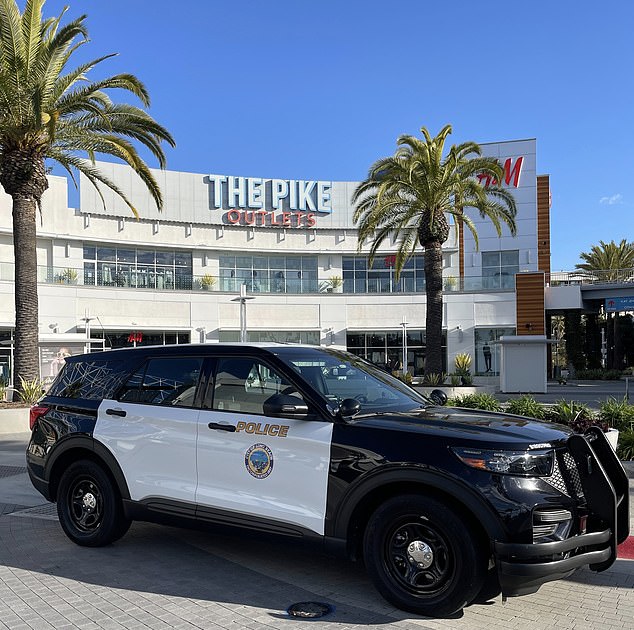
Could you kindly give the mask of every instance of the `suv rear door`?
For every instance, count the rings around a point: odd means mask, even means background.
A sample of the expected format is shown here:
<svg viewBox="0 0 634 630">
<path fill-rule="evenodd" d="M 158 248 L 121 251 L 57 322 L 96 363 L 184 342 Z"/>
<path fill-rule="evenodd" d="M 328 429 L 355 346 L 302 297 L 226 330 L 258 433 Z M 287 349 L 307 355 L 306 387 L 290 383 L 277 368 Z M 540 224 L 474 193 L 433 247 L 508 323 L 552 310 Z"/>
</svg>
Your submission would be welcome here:
<svg viewBox="0 0 634 630">
<path fill-rule="evenodd" d="M 94 437 L 106 445 L 115 456 L 125 476 L 132 500 L 140 501 L 155 498 L 187 503 L 182 509 L 194 513 L 196 474 L 196 445 L 199 410 L 196 398 L 197 387 L 201 379 L 203 358 L 194 356 L 159 356 L 149 358 L 128 380 L 117 395 L 117 400 L 104 400 L 99 407 Z"/>
</svg>

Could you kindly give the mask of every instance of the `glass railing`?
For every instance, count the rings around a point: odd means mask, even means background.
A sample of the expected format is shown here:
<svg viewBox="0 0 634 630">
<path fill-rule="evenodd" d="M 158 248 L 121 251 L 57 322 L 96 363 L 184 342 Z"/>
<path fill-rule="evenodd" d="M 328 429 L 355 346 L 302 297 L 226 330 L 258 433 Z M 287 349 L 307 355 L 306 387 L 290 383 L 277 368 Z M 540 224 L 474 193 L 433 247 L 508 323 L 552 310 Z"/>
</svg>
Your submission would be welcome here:
<svg viewBox="0 0 634 630">
<path fill-rule="evenodd" d="M 45 284 L 72 285 L 162 291 L 201 291 L 239 293 L 241 285 L 246 285 L 248 293 L 311 294 L 323 293 L 368 294 L 425 293 L 425 277 L 401 277 L 398 282 L 391 278 L 343 279 L 342 285 L 332 289 L 327 278 L 320 279 L 299 277 L 250 279 L 234 277 L 219 277 L 208 274 L 196 275 L 182 273 L 177 269 L 134 270 L 115 273 L 110 271 L 67 267 L 37 266 L 38 283 Z M 515 276 L 491 277 L 468 277 L 460 278 L 449 276 L 442 279 L 444 293 L 463 292 L 475 292 L 510 291 L 515 289 Z M 10 263 L 0 263 L 0 281 L 14 281 L 14 265 Z M 634 278 L 634 269 L 630 272 L 630 278 Z"/>
<path fill-rule="evenodd" d="M 628 268 L 624 269 L 605 270 L 587 271 L 579 270 L 567 272 L 566 271 L 552 272 L 546 278 L 546 282 L 550 282 L 550 286 L 573 285 L 598 284 L 629 284 L 634 283 L 634 268 Z"/>
</svg>

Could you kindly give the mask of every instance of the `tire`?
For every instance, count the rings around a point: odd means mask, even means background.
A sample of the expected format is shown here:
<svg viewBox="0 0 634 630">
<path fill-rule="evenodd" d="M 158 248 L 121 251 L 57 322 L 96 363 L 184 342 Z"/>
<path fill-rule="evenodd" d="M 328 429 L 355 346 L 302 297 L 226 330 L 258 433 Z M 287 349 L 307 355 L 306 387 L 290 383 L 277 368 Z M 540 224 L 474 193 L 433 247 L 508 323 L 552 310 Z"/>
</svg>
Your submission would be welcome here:
<svg viewBox="0 0 634 630">
<path fill-rule="evenodd" d="M 128 531 L 131 521 L 124 516 L 122 503 L 118 492 L 110 478 L 101 466 L 89 460 L 80 460 L 70 465 L 64 472 L 60 480 L 57 495 L 57 510 L 60 523 L 64 532 L 72 541 L 81 546 L 96 547 L 107 545 L 119 539 Z"/>
<path fill-rule="evenodd" d="M 485 603 L 499 596 L 502 592 L 497 572 L 497 568 L 495 567 L 488 570 L 482 587 L 474 599 L 472 603 Z"/>
<path fill-rule="evenodd" d="M 426 616 L 445 617 L 458 612 L 474 599 L 483 586 L 487 565 L 485 551 L 479 548 L 473 536 L 460 516 L 438 501 L 417 495 L 402 495 L 385 502 L 370 517 L 363 541 L 364 557 L 368 573 L 377 589 L 383 597 L 398 608 Z"/>
</svg>

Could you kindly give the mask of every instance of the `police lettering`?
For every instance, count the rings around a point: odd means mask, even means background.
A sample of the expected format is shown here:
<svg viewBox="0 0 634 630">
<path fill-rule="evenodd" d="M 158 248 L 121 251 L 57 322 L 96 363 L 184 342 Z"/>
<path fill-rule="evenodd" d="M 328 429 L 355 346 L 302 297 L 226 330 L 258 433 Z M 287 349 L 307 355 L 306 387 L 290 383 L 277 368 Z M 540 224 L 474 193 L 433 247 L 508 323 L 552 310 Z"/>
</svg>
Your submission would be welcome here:
<svg viewBox="0 0 634 630">
<path fill-rule="evenodd" d="M 262 435 L 267 435 L 279 437 L 286 437 L 290 426 L 284 425 L 270 424 L 266 423 L 263 427 L 261 423 L 248 422 L 239 421 L 236 426 L 236 432 L 240 432 L 243 431 L 249 434 Z"/>
</svg>

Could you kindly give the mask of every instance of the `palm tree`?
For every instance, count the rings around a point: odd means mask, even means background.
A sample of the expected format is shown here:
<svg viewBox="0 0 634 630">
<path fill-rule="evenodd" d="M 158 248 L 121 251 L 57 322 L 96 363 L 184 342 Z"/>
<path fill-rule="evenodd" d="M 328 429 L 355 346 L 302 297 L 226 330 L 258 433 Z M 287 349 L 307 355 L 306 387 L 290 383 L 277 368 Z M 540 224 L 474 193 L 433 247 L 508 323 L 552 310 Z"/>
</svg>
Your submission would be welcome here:
<svg viewBox="0 0 634 630">
<path fill-rule="evenodd" d="M 580 253 L 580 258 L 585 262 L 575 264 L 576 268 L 590 273 L 601 272 L 600 279 L 608 281 L 613 281 L 619 279 L 621 270 L 629 270 L 628 275 L 632 275 L 631 271 L 634 266 L 634 243 L 627 242 L 626 239 L 622 239 L 618 245 L 613 240 L 608 243 L 600 240 L 598 245 L 592 245 L 590 252 L 584 252 Z"/>
<path fill-rule="evenodd" d="M 480 146 L 473 142 L 467 142 L 450 148 L 447 155 L 443 157 L 445 142 L 453 128 L 447 124 L 434 139 L 425 127 L 421 128 L 424 140 L 408 135 L 401 136 L 397 142 L 398 148 L 394 155 L 378 160 L 370 169 L 367 179 L 359 184 L 352 197 L 355 205 L 354 219 L 357 224 L 360 251 L 366 238 L 372 241 L 369 257 L 372 262 L 381 244 L 388 238 L 395 237 L 398 245 L 395 261 L 396 277 L 419 244 L 424 249 L 425 257 L 426 301 L 426 350 L 425 373 L 438 373 L 442 372 L 442 245 L 448 238 L 450 230 L 448 216 L 452 216 L 469 228 L 478 247 L 478 236 L 474 223 L 464 211 L 466 207 L 475 207 L 483 218 L 489 217 L 500 236 L 503 222 L 515 236 L 516 205 L 512 194 L 497 184 L 485 187 L 477 175 L 489 176 L 493 182 L 503 182 L 503 169 L 495 158 L 482 157 Z"/>
<path fill-rule="evenodd" d="M 81 171 L 96 188 L 101 183 L 121 196 L 137 217 L 136 210 L 116 184 L 100 173 L 94 162 L 96 154 L 106 154 L 121 159 L 134 169 L 148 188 L 160 210 L 162 203 L 160 190 L 148 167 L 135 148 L 134 141 L 144 145 L 158 160 L 161 167 L 165 167 L 165 156 L 161 146 L 163 141 L 175 146 L 171 135 L 141 108 L 125 104 L 115 104 L 105 91 L 116 88 L 135 94 L 145 108 L 149 106 L 149 96 L 143 84 L 132 74 L 118 74 L 92 83 L 87 76 L 92 69 L 113 55 L 109 55 L 69 68 L 69 63 L 78 49 L 89 41 L 84 16 L 62 25 L 62 16 L 44 19 L 42 15 L 43 0 L 28 0 L 22 14 L 15 0 L 0 0 L 0 183 L 13 202 L 13 233 L 15 264 L 15 306 L 16 314 L 14 368 L 14 383 L 19 386 L 21 379 L 32 381 L 38 377 L 38 307 L 36 253 L 36 211 L 41 209 L 41 197 L 48 186 L 45 162 L 48 158 L 62 165 L 75 181 L 74 173 Z"/>
</svg>

